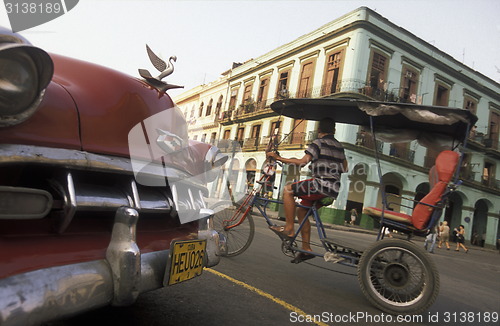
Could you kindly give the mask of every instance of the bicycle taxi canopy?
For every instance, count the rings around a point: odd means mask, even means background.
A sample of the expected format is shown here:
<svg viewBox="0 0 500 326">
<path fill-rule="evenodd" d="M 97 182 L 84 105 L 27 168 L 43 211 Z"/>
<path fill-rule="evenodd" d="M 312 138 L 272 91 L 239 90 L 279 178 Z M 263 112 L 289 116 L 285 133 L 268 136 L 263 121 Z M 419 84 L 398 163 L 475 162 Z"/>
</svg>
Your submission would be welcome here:
<svg viewBox="0 0 500 326">
<path fill-rule="evenodd" d="M 271 104 L 271 109 L 282 115 L 297 119 L 314 120 L 318 121 L 324 118 L 330 118 L 339 123 L 351 124 L 369 127 L 375 126 L 380 141 L 397 142 L 410 141 L 416 139 L 423 142 L 424 147 L 431 139 L 434 143 L 438 135 L 440 139 L 455 140 L 465 143 L 471 127 L 477 120 L 476 116 L 467 110 L 447 107 L 431 106 L 403 103 L 369 101 L 349 99 L 315 98 L 304 98 L 300 99 L 287 99 L 277 101 Z"/>
<path fill-rule="evenodd" d="M 465 148 L 470 129 L 477 121 L 477 117 L 468 110 L 446 107 L 430 106 L 402 103 L 382 102 L 347 99 L 334 99 L 330 98 L 316 99 L 302 98 L 304 99 L 286 99 L 275 102 L 270 106 L 273 110 L 281 115 L 297 119 L 318 120 L 329 117 L 338 123 L 344 123 L 369 127 L 372 134 L 374 144 L 378 140 L 394 143 L 406 142 L 417 140 L 421 145 L 442 151 L 436 158 L 436 165 L 429 170 L 430 183 L 432 188 L 429 193 L 412 207 L 407 207 L 413 210 L 412 214 L 394 212 L 387 200 L 383 185 L 381 168 L 378 150 L 374 150 L 381 190 L 383 208 L 369 207 L 365 208 L 363 212 L 379 220 L 382 227 L 379 232 L 379 238 L 384 236 L 381 230 L 385 227 L 401 231 L 408 234 L 425 235 L 437 222 L 448 197 L 460 182 L 458 178 L 463 156 L 455 151 L 461 142 Z M 450 184 L 454 175 L 456 179 Z"/>
</svg>

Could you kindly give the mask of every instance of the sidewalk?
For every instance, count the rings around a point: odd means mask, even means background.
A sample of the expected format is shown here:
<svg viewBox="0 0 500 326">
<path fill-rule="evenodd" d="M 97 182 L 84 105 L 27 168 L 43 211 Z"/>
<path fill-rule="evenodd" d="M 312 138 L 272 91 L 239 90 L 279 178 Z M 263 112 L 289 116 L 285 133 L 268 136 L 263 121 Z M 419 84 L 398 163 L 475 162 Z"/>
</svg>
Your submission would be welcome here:
<svg viewBox="0 0 500 326">
<path fill-rule="evenodd" d="M 347 226 L 325 223 L 323 223 L 323 226 L 327 229 L 331 229 L 349 232 L 353 232 L 369 234 L 377 235 L 378 234 L 378 230 L 370 230 L 362 228 L 361 227 L 356 225 L 354 226 Z M 279 221 L 280 220 L 278 214 L 278 213 L 279 212 L 267 210 L 266 212 L 271 219 L 275 219 Z M 255 215 L 261 216 L 260 212 L 256 210 L 253 211 L 254 215 L 257 214 Z M 311 219 L 311 223 L 314 227 L 316 225 L 314 221 L 312 220 Z M 284 216 L 282 220 L 284 224 Z M 295 222 L 297 223 L 297 219 Z"/>
<path fill-rule="evenodd" d="M 346 226 L 326 223 L 322 223 L 326 230 L 327 229 L 337 230 L 347 232 L 354 232 L 358 233 L 371 234 L 377 237 L 378 233 L 378 229 L 370 230 L 361 227 L 357 225 L 351 226 Z M 494 253 L 499 253 L 499 250 L 492 248 L 486 248 L 474 246 L 468 244 L 468 248 L 471 250 L 476 250 Z M 280 221 L 278 214 L 278 212 L 269 210 L 266 212 L 269 217 L 278 221 L 277 225 L 281 224 L 278 222 L 281 221 L 284 223 L 284 217 Z M 415 242 L 421 242 L 423 247 L 425 237 L 414 237 L 411 239 Z M 258 216 L 262 216 L 258 210 L 254 210 L 253 214 Z M 315 222 L 311 220 L 311 225 L 316 226 Z M 450 246 L 452 247 L 456 244 L 450 242 Z M 297 220 L 294 222 L 297 223 Z"/>
</svg>

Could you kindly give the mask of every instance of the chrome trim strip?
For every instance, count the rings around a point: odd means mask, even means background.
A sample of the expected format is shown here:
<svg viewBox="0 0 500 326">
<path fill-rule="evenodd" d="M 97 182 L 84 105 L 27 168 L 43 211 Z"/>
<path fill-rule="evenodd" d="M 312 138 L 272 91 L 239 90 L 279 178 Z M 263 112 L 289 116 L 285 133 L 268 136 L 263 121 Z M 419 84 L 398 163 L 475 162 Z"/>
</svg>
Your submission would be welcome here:
<svg viewBox="0 0 500 326">
<path fill-rule="evenodd" d="M 201 198 L 202 206 L 202 208 L 207 208 L 206 206 L 206 202 L 205 202 L 203 193 L 200 189 L 199 192 L 199 198 Z"/>
<path fill-rule="evenodd" d="M 40 146 L 5 144 L 0 144 L 0 164 L 15 163 L 35 163 L 60 166 L 61 167 L 72 168 L 86 170 L 105 171 L 119 173 L 133 174 L 131 160 L 128 158 L 113 156 L 105 156 L 77 150 L 44 147 Z M 150 166 L 146 173 L 152 176 L 158 176 L 171 178 L 177 180 L 182 180 L 193 177 L 189 174 L 173 168 L 158 165 L 156 166 Z"/>
<path fill-rule="evenodd" d="M 174 203 L 174 207 L 177 212 L 179 211 L 179 204 L 178 197 L 177 188 L 175 184 L 171 185 L 170 187 L 172 195 L 172 198 Z"/>
<path fill-rule="evenodd" d="M 73 218 L 76 211 L 76 199 L 75 188 L 73 179 L 72 175 L 69 171 L 66 176 L 67 184 L 67 193 L 69 197 L 69 198 L 65 199 L 68 201 L 68 205 L 64 206 L 67 210 L 62 224 L 59 229 L 59 233 L 62 233 L 69 225 Z"/>
<path fill-rule="evenodd" d="M 57 232 L 60 233 L 64 232 L 71 222 L 76 212 L 76 206 L 77 204 L 74 184 L 72 176 L 69 171 L 65 176 L 63 180 L 49 180 L 52 186 L 62 197 L 64 201 L 64 208 L 62 216 L 58 223 Z"/>
<path fill-rule="evenodd" d="M 51 210 L 53 203 L 53 198 L 51 194 L 45 190 L 32 188 L 4 186 L 0 185 L 0 220 L 27 220 L 44 218 Z"/>
<path fill-rule="evenodd" d="M 139 194 L 136 182 L 132 179 L 130 184 L 133 198 L 134 204 L 133 208 L 141 209 L 141 206 Z"/>
</svg>

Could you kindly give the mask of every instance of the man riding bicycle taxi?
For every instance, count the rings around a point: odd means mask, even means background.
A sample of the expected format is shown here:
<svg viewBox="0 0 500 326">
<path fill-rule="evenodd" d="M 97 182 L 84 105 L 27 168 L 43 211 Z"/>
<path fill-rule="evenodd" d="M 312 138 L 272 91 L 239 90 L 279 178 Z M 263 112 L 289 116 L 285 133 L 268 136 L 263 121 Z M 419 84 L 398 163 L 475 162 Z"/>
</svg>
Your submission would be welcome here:
<svg viewBox="0 0 500 326">
<path fill-rule="evenodd" d="M 340 177 L 342 173 L 347 172 L 347 163 L 343 147 L 339 141 L 335 139 L 334 135 L 335 131 L 335 121 L 329 118 L 320 120 L 318 130 L 318 138 L 313 141 L 307 148 L 303 157 L 299 159 L 293 158 L 284 158 L 275 152 L 270 152 L 266 153 L 267 157 L 272 158 L 285 164 L 292 164 L 302 167 L 310 163 L 312 178 L 288 184 L 284 187 L 283 202 L 286 218 L 285 226 L 269 226 L 273 231 L 284 237 L 293 237 L 294 233 L 294 223 L 296 207 L 295 204 L 295 196 L 301 198 L 301 205 L 311 207 L 313 203 L 326 197 L 337 198 L 340 186 Z M 310 239 L 311 227 L 308 219 L 301 230 L 302 242 L 302 250 L 311 252 Z M 315 257 L 315 255 L 307 253 L 301 252 L 291 262 L 298 263 Z M 299 207 L 297 213 L 298 223 L 302 223 L 308 210 L 307 208 Z"/>
</svg>

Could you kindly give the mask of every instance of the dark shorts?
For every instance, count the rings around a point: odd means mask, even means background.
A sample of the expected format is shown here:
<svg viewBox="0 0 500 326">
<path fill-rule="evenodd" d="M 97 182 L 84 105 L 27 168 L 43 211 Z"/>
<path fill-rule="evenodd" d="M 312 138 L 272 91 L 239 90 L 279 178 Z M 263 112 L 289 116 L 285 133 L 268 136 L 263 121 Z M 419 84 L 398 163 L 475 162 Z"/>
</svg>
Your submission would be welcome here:
<svg viewBox="0 0 500 326">
<path fill-rule="evenodd" d="M 319 192 L 317 182 L 313 179 L 308 179 L 296 182 L 291 184 L 291 189 L 292 187 L 293 194 L 301 199 L 301 205 L 308 206 L 312 206 L 314 201 L 323 199 L 327 196 Z"/>
</svg>

